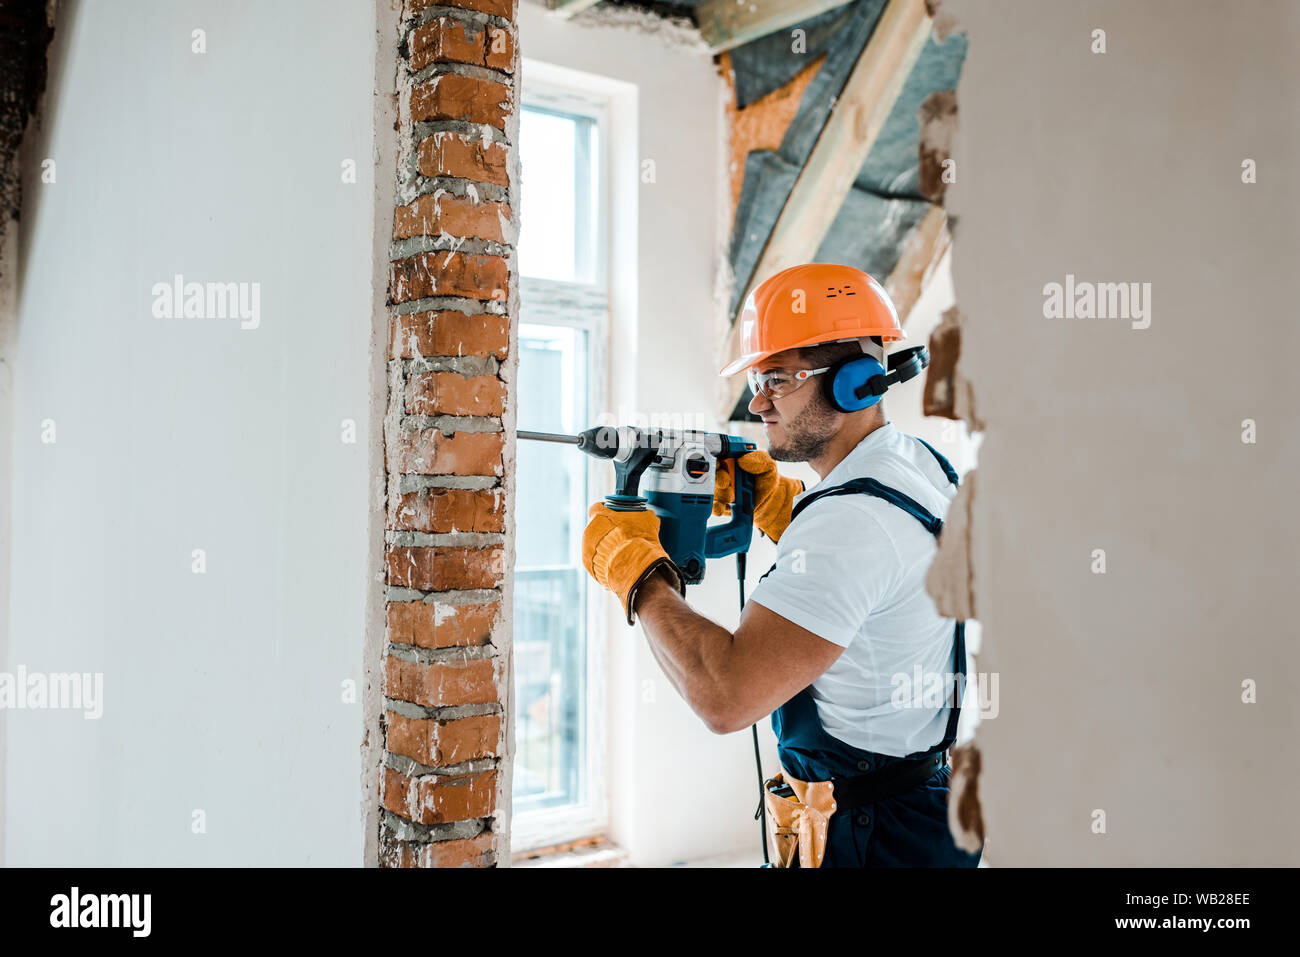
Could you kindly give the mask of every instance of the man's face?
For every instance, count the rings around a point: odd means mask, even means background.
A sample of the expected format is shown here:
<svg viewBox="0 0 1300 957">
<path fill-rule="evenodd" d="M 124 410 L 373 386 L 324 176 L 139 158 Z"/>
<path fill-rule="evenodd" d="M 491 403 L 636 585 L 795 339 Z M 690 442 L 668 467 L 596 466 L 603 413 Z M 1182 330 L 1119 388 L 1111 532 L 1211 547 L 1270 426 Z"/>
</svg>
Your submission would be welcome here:
<svg viewBox="0 0 1300 957">
<path fill-rule="evenodd" d="M 839 428 L 839 415 L 824 398 L 818 376 L 807 379 L 793 392 L 781 398 L 771 399 L 759 393 L 754 396 L 748 406 L 749 411 L 763 419 L 771 457 L 777 461 L 800 462 L 818 458 L 822 455 Z M 794 351 L 787 351 L 770 357 L 756 364 L 755 371 L 764 372 L 780 369 L 792 372 L 811 367 Z"/>
</svg>

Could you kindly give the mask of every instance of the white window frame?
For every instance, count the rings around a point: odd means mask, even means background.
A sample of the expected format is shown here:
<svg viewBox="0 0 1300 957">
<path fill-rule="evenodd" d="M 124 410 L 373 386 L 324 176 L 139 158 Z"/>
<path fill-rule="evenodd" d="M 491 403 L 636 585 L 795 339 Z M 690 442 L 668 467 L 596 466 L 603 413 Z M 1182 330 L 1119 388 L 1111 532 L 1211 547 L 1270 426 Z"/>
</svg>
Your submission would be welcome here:
<svg viewBox="0 0 1300 957">
<path fill-rule="evenodd" d="M 591 283 L 568 282 L 520 276 L 521 302 L 520 323 L 570 327 L 586 331 L 589 365 L 587 406 L 594 421 L 608 391 L 608 350 L 610 323 L 609 268 L 611 150 L 609 146 L 611 97 L 593 86 L 573 84 L 570 71 L 534 61 L 525 61 L 522 106 L 590 117 L 596 124 L 596 148 L 592 163 L 597 182 L 594 199 L 595 229 Z M 514 814 L 511 827 L 511 852 L 520 853 L 604 833 L 609 820 L 607 731 L 606 727 L 608 634 L 601 589 L 588 581 L 585 615 L 586 658 L 584 711 L 586 752 L 583 770 L 587 796 L 586 802 Z M 596 497 L 609 480 L 600 469 L 609 465 L 583 455 L 589 496 Z"/>
</svg>

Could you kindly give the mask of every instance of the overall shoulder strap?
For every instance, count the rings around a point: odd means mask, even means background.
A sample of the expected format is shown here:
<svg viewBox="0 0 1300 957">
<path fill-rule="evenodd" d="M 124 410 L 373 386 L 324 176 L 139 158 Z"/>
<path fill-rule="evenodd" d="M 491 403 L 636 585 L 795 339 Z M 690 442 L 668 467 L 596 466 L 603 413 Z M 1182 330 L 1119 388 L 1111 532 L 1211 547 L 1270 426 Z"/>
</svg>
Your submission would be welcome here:
<svg viewBox="0 0 1300 957">
<path fill-rule="evenodd" d="M 853 479 L 840 485 L 828 487 L 808 494 L 792 509 L 791 521 L 793 521 L 806 507 L 822 497 L 848 494 L 866 494 L 885 500 L 911 514 L 930 532 L 937 537 L 943 528 L 943 521 L 935 516 L 909 496 L 872 478 L 867 477 Z"/>
<path fill-rule="evenodd" d="M 792 522 L 806 507 L 822 497 L 849 494 L 867 494 L 884 500 L 902 509 L 915 518 L 937 538 L 943 528 L 943 521 L 907 495 L 872 478 L 857 478 L 836 486 L 818 490 L 805 496 L 792 510 Z M 958 620 L 955 625 L 953 667 L 954 684 L 953 697 L 943 738 L 933 748 L 907 755 L 909 759 L 946 750 L 955 742 L 966 678 L 966 653 L 964 621 Z M 949 464 L 937 451 L 931 449 L 954 483 L 957 479 Z"/>
<path fill-rule="evenodd" d="M 947 458 L 945 457 L 926 441 L 918 436 L 912 436 L 930 451 L 935 458 L 948 479 L 954 485 L 960 485 L 960 479 L 957 473 Z"/>
</svg>

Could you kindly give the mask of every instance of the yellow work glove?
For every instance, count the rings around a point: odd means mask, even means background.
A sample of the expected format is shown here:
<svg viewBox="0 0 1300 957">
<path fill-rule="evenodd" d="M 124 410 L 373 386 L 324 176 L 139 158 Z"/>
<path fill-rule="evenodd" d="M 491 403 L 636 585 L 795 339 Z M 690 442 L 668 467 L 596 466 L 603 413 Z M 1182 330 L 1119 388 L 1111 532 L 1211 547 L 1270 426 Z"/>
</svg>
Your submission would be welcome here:
<svg viewBox="0 0 1300 957">
<path fill-rule="evenodd" d="M 775 462 L 767 452 L 757 450 L 735 459 L 738 467 L 755 476 L 754 524 L 775 543 L 790 523 L 794 496 L 805 490 L 802 481 L 779 475 Z M 719 467 L 716 473 L 713 510 L 715 516 L 730 514 L 730 507 L 734 500 L 735 494 L 730 475 L 725 468 Z"/>
<path fill-rule="evenodd" d="M 638 589 L 649 576 L 662 568 L 685 596 L 685 581 L 661 545 L 659 539 L 660 519 L 650 508 L 640 511 L 617 511 L 598 501 L 589 510 L 590 520 L 583 537 L 583 559 L 586 569 L 596 581 L 619 597 L 626 612 L 628 624 L 633 625 L 633 604 Z"/>
</svg>

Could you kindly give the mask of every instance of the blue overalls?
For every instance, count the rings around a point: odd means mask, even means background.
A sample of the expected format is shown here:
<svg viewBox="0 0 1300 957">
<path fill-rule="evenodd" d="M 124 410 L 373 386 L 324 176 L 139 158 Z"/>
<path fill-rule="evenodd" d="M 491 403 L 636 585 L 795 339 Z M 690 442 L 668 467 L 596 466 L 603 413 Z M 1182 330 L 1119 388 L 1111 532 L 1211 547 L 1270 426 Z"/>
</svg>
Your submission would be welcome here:
<svg viewBox="0 0 1300 957">
<path fill-rule="evenodd" d="M 929 779 L 901 794 L 858 807 L 839 807 L 830 819 L 823 867 L 977 867 L 980 856 L 957 848 L 948 830 L 947 811 L 951 770 L 946 761 Z M 961 701 L 951 708 L 942 740 L 929 749 L 900 758 L 859 749 L 828 734 L 822 727 L 810 689 L 805 688 L 771 715 L 782 768 L 801 781 L 824 781 L 865 775 L 890 766 L 946 751 L 955 741 Z M 812 502 L 826 495 L 870 494 L 907 511 L 938 538 L 943 522 L 910 497 L 871 478 L 859 478 L 806 495 L 793 510 L 791 522 Z M 965 688 L 966 656 L 963 621 L 956 622 L 953 675 L 961 674 L 957 689 Z M 960 480 L 948 460 L 922 439 L 954 485 Z"/>
</svg>

